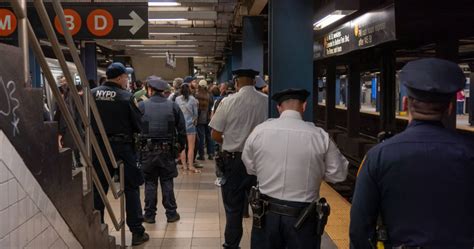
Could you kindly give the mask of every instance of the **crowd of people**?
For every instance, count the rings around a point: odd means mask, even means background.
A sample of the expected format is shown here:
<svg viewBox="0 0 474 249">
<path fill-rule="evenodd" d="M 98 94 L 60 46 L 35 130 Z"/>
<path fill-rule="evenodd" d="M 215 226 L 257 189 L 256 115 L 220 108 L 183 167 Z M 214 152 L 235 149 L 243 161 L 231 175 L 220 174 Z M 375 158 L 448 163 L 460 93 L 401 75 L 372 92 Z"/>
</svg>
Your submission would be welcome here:
<svg viewBox="0 0 474 249">
<path fill-rule="evenodd" d="M 344 180 L 348 172 L 348 162 L 326 131 L 302 119 L 310 92 L 304 89 L 284 89 L 268 97 L 268 87 L 257 71 L 250 69 L 235 70 L 232 85 L 225 83 L 214 85 L 190 76 L 174 79 L 172 85 L 157 76 L 150 76 L 143 82 L 128 83 L 129 70 L 120 63 L 113 63 L 107 70 L 107 80 L 92 91 L 115 157 L 125 163 L 125 188 L 127 224 L 132 234 L 132 245 L 138 245 L 150 240 L 141 222 L 155 223 L 158 180 L 160 184 L 168 223 L 180 220 L 174 193 L 173 180 L 178 174 L 177 158 L 183 172 L 197 174 L 201 172 L 194 160 L 212 160 L 216 162 L 217 185 L 221 186 L 226 219 L 223 248 L 239 249 L 243 231 L 242 222 L 246 207 L 251 206 L 253 218 L 251 249 L 293 248 L 298 249 L 319 249 L 330 206 L 318 193 L 322 181 L 336 183 Z M 400 80 L 408 89 L 407 107 L 409 114 L 409 125 L 405 131 L 381 143 L 369 151 L 360 168 L 351 209 L 350 248 L 377 248 L 380 242 L 387 248 L 407 249 L 412 248 L 472 248 L 474 244 L 473 195 L 474 153 L 472 140 L 444 128 L 441 122 L 446 115 L 455 110 L 452 101 L 465 84 L 464 74 L 456 64 L 438 59 L 426 59 L 408 63 L 402 70 Z M 95 155 L 93 163 L 103 188 L 107 191 L 108 185 Z M 275 101 L 280 117 L 268 120 L 269 101 Z M 94 194 L 95 208 L 101 211 L 103 222 L 104 206 L 96 188 Z M 133 136 L 136 132 L 141 134 L 138 165 Z M 145 183 L 144 213 L 140 199 L 139 187 Z M 93 131 L 98 134 L 97 124 L 93 123 Z M 109 170 L 113 170 L 108 157 Z"/>
</svg>

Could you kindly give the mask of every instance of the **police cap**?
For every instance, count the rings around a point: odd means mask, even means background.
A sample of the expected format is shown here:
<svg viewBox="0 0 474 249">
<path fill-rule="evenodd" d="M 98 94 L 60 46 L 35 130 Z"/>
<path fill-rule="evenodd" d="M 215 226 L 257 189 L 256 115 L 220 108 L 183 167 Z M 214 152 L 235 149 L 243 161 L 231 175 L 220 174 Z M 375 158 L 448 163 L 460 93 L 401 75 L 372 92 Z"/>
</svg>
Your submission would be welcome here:
<svg viewBox="0 0 474 249">
<path fill-rule="evenodd" d="M 304 89 L 299 89 L 289 88 L 291 89 L 286 89 L 276 93 L 271 98 L 279 104 L 280 104 L 285 101 L 291 99 L 296 99 L 305 102 L 307 98 L 310 94 L 310 92 Z"/>
<path fill-rule="evenodd" d="M 165 91 L 169 86 L 167 82 L 163 80 L 159 77 L 155 76 L 151 76 L 147 78 L 147 82 L 150 87 L 158 91 Z"/>
<path fill-rule="evenodd" d="M 118 77 L 123 74 L 129 74 L 133 73 L 133 69 L 131 68 L 126 68 L 122 63 L 118 62 L 115 62 L 110 65 L 109 66 L 106 71 L 106 75 L 108 79 L 114 79 Z"/>
<path fill-rule="evenodd" d="M 240 69 L 239 69 L 232 71 L 233 74 L 236 78 L 241 77 L 248 77 L 254 79 L 258 74 L 259 76 L 259 72 L 252 69 L 246 69 L 242 68 Z"/>
<path fill-rule="evenodd" d="M 256 81 L 255 87 L 260 89 L 265 87 L 266 86 L 266 82 L 261 78 L 263 77 L 257 76 L 255 77 Z"/>
<path fill-rule="evenodd" d="M 408 96 L 421 101 L 430 102 L 448 102 L 457 92 L 465 87 L 466 79 L 462 70 L 457 64 L 449 61 L 435 58 L 431 58 L 427 59 L 423 59 L 410 62 L 403 67 L 400 73 L 400 82 L 407 87 Z"/>
</svg>

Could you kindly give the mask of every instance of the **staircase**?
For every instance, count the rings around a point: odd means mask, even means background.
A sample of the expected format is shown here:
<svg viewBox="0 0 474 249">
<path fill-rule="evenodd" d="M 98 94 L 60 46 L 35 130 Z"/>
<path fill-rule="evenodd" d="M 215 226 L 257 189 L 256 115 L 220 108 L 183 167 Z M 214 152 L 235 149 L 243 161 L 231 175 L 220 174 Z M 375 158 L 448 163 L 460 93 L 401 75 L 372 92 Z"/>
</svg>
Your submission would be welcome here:
<svg viewBox="0 0 474 249">
<path fill-rule="evenodd" d="M 108 235 L 108 226 L 100 223 L 100 213 L 93 208 L 93 192 L 83 193 L 83 177 L 81 172 L 73 176 L 72 171 L 72 154 L 70 149 L 59 152 L 57 141 L 57 122 L 43 122 L 43 104 L 42 89 L 34 89 L 25 87 L 22 81 L 21 70 L 23 61 L 21 57 L 21 51 L 16 47 L 0 44 L 0 103 L 0 128 L 6 135 L 18 152 L 27 166 L 38 182 L 45 193 L 51 200 L 74 235 L 85 249 L 108 249 L 116 248 L 115 238 Z"/>
</svg>

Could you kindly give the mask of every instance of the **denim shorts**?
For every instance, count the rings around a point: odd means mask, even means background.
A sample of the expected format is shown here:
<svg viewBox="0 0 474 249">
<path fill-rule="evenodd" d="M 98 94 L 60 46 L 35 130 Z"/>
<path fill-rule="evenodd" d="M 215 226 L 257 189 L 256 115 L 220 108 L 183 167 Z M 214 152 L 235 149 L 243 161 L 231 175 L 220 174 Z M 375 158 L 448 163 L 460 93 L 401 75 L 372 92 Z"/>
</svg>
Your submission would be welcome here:
<svg viewBox="0 0 474 249">
<path fill-rule="evenodd" d="M 192 135 L 197 133 L 196 128 L 196 126 L 189 126 L 191 127 L 187 127 L 186 130 L 186 134 L 188 135 Z"/>
</svg>

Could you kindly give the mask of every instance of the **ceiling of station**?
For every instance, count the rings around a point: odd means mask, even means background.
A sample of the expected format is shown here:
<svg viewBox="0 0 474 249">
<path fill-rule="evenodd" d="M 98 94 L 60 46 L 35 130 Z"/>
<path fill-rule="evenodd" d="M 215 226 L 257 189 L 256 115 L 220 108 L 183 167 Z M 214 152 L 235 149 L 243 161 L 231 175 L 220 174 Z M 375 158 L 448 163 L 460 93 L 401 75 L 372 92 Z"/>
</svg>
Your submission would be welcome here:
<svg viewBox="0 0 474 249">
<path fill-rule="evenodd" d="M 226 47 L 231 39 L 239 39 L 232 36 L 232 31 L 236 18 L 241 12 L 242 1 L 236 0 L 149 0 L 149 39 L 145 40 L 106 40 L 98 41 L 98 45 L 117 51 L 123 51 L 126 56 L 134 56 L 165 57 L 167 52 L 174 54 L 176 58 L 189 57 L 193 57 L 195 65 L 205 72 L 207 71 L 216 72 L 222 61 Z M 144 2 L 142 1 L 116 1 L 103 0 L 94 2 Z"/>
</svg>

